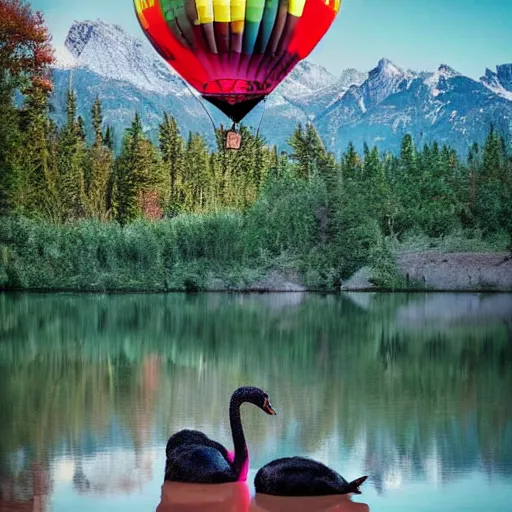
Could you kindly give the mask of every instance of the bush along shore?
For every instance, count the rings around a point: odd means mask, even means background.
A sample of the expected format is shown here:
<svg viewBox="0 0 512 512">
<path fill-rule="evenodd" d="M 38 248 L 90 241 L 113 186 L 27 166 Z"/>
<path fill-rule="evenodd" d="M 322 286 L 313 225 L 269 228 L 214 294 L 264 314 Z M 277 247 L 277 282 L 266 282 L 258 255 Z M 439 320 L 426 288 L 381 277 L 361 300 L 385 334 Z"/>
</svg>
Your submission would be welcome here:
<svg viewBox="0 0 512 512">
<path fill-rule="evenodd" d="M 170 220 L 154 221 L 139 220 L 127 225 L 86 220 L 67 225 L 57 226 L 25 219 L 2 219 L 0 255 L 0 289 L 11 290 L 115 292 L 128 291 L 288 291 L 447 290 L 512 291 L 512 259 L 508 252 L 496 252 L 480 239 L 472 241 L 482 252 L 446 252 L 463 249 L 470 241 L 466 238 L 448 237 L 441 240 L 421 239 L 430 249 L 421 251 L 417 238 L 410 238 L 397 255 L 376 233 L 376 244 L 382 244 L 381 248 L 362 260 L 365 265 L 345 278 L 339 277 L 339 268 L 329 266 L 328 255 L 317 252 L 313 244 L 308 252 L 293 251 L 272 253 L 270 237 L 256 218 L 233 213 L 220 213 L 205 215 L 183 215 Z M 289 245 L 296 240 L 289 232 Z M 347 265 L 353 266 L 348 258 Z"/>
</svg>

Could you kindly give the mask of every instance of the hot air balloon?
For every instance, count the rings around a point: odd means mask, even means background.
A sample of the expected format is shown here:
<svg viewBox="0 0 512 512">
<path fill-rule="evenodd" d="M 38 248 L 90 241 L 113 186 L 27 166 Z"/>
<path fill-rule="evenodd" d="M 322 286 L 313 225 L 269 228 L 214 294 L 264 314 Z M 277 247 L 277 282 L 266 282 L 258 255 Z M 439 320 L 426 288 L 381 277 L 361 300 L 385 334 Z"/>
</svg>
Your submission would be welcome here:
<svg viewBox="0 0 512 512">
<path fill-rule="evenodd" d="M 198 91 L 203 98 L 218 108 L 235 123 L 239 123 L 254 107 L 270 94 L 289 73 L 299 61 L 307 57 L 330 27 L 340 8 L 341 0 L 134 0 L 135 11 L 143 31 L 155 49 L 177 72 L 185 81 Z"/>
</svg>

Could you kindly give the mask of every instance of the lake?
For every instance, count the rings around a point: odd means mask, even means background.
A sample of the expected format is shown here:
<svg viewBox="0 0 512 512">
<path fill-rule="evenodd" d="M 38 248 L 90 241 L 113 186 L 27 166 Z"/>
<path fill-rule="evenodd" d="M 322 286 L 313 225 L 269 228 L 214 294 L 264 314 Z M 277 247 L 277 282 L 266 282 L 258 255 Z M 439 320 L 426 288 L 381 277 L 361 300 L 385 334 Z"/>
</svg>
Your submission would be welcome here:
<svg viewBox="0 0 512 512">
<path fill-rule="evenodd" d="M 259 294 L 143 294 L 105 295 L 0 293 L 0 510 L 164 512 L 365 511 L 507 511 L 512 501 L 512 294 L 381 294 L 363 293 L 328 295 L 293 293 Z M 231 393 L 240 385 L 256 385 L 267 391 L 278 415 L 270 417 L 251 405 L 242 406 L 242 418 L 250 453 L 250 470 L 247 485 L 191 486 L 163 482 L 166 440 L 172 433 L 185 427 L 199 429 L 232 449 L 227 409 Z M 351 498 L 287 500 L 254 495 L 253 478 L 259 467 L 279 456 L 308 455 L 338 470 L 348 481 L 368 474 L 360 494 Z"/>
</svg>

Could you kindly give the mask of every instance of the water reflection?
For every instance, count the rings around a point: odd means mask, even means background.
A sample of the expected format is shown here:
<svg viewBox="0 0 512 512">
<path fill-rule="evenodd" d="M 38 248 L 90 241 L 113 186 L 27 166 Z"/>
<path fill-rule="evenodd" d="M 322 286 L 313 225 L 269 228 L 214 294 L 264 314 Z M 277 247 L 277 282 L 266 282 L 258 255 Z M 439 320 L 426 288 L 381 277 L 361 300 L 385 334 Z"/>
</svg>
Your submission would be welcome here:
<svg viewBox="0 0 512 512">
<path fill-rule="evenodd" d="M 361 500 L 382 511 L 395 492 L 425 485 L 425 496 L 438 492 L 449 497 L 451 488 L 478 475 L 483 485 L 503 483 L 510 493 L 512 486 L 512 338 L 511 333 L 512 295 L 453 295 L 407 295 L 373 294 L 344 297 L 301 294 L 255 295 L 199 294 L 103 296 L 0 294 L 0 510 L 57 510 L 64 497 L 71 508 L 81 501 L 101 510 L 103 496 L 125 499 L 124 510 L 156 510 L 163 479 L 165 440 L 180 428 L 196 428 L 231 448 L 227 407 L 232 390 L 247 383 L 266 389 L 280 416 L 268 417 L 245 405 L 241 414 L 250 450 L 252 478 L 259 467 L 278 457 L 293 454 L 312 456 L 339 471 L 348 480 L 368 473 L 361 499 L 332 504 L 334 510 L 360 510 Z M 160 507 L 194 505 L 195 493 L 190 503 L 172 503 L 187 494 L 183 489 L 166 495 L 163 488 Z M 254 498 L 249 510 L 265 510 L 265 504 Z M 466 483 L 465 492 L 476 499 L 477 487 Z M 399 510 L 396 500 L 388 506 Z"/>
<path fill-rule="evenodd" d="M 249 512 L 251 501 L 251 496 L 249 488 L 246 483 L 233 483 L 214 485 L 187 484 L 172 482 L 165 482 L 162 487 L 161 500 L 155 512 Z"/>
<path fill-rule="evenodd" d="M 367 504 L 354 502 L 346 496 L 309 497 L 305 498 L 287 497 L 280 497 L 258 494 L 251 498 L 251 493 L 249 487 L 246 483 L 232 483 L 216 485 L 189 484 L 185 483 L 165 482 L 162 487 L 160 504 L 156 507 L 156 512 L 291 512 L 370 512 Z"/>
<path fill-rule="evenodd" d="M 33 463 L 28 467 L 14 474 L 8 475 L 0 474 L 0 512 L 44 512 L 47 508 L 48 501 L 51 490 L 51 479 L 49 467 L 45 467 L 39 463 Z"/>
<path fill-rule="evenodd" d="M 370 512 L 369 506 L 364 503 L 353 502 L 349 497 L 345 496 L 309 497 L 304 498 L 286 497 L 280 497 L 258 494 L 256 494 L 254 501 L 251 507 L 251 512 L 353 512 Z"/>
</svg>

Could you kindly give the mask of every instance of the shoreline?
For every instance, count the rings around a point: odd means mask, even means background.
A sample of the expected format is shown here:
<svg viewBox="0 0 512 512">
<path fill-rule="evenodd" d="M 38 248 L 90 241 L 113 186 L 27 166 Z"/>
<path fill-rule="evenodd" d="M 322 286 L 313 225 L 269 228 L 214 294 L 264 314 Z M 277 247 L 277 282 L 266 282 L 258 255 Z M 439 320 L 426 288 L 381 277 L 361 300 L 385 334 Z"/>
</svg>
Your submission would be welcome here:
<svg viewBox="0 0 512 512">
<path fill-rule="evenodd" d="M 447 252 L 431 250 L 430 251 L 406 252 L 397 254 L 395 258 L 398 274 L 405 285 L 393 288 L 377 286 L 372 282 L 372 270 L 368 267 L 363 267 L 335 288 L 327 289 L 306 286 L 301 280 L 297 272 L 270 270 L 261 277 L 246 284 L 229 285 L 217 276 L 211 275 L 204 286 L 197 289 L 163 288 L 116 288 L 110 289 L 89 287 L 85 288 L 60 287 L 50 288 L 0 288 L 0 292 L 5 293 L 9 292 L 18 293 L 28 292 L 41 294 L 48 293 L 119 294 L 140 293 L 251 293 L 255 294 L 278 293 L 311 293 L 334 294 L 346 292 L 415 293 L 512 293 L 512 254 L 508 252 Z"/>
<path fill-rule="evenodd" d="M 405 287 L 397 287 L 393 291 L 454 292 L 466 292 L 494 293 L 512 292 L 512 253 L 503 251 L 497 252 L 453 252 L 434 250 L 398 253 L 395 258 L 398 276 L 407 283 Z M 382 291 L 371 282 L 371 269 L 364 267 L 358 271 L 340 286 L 340 291 Z"/>
</svg>

